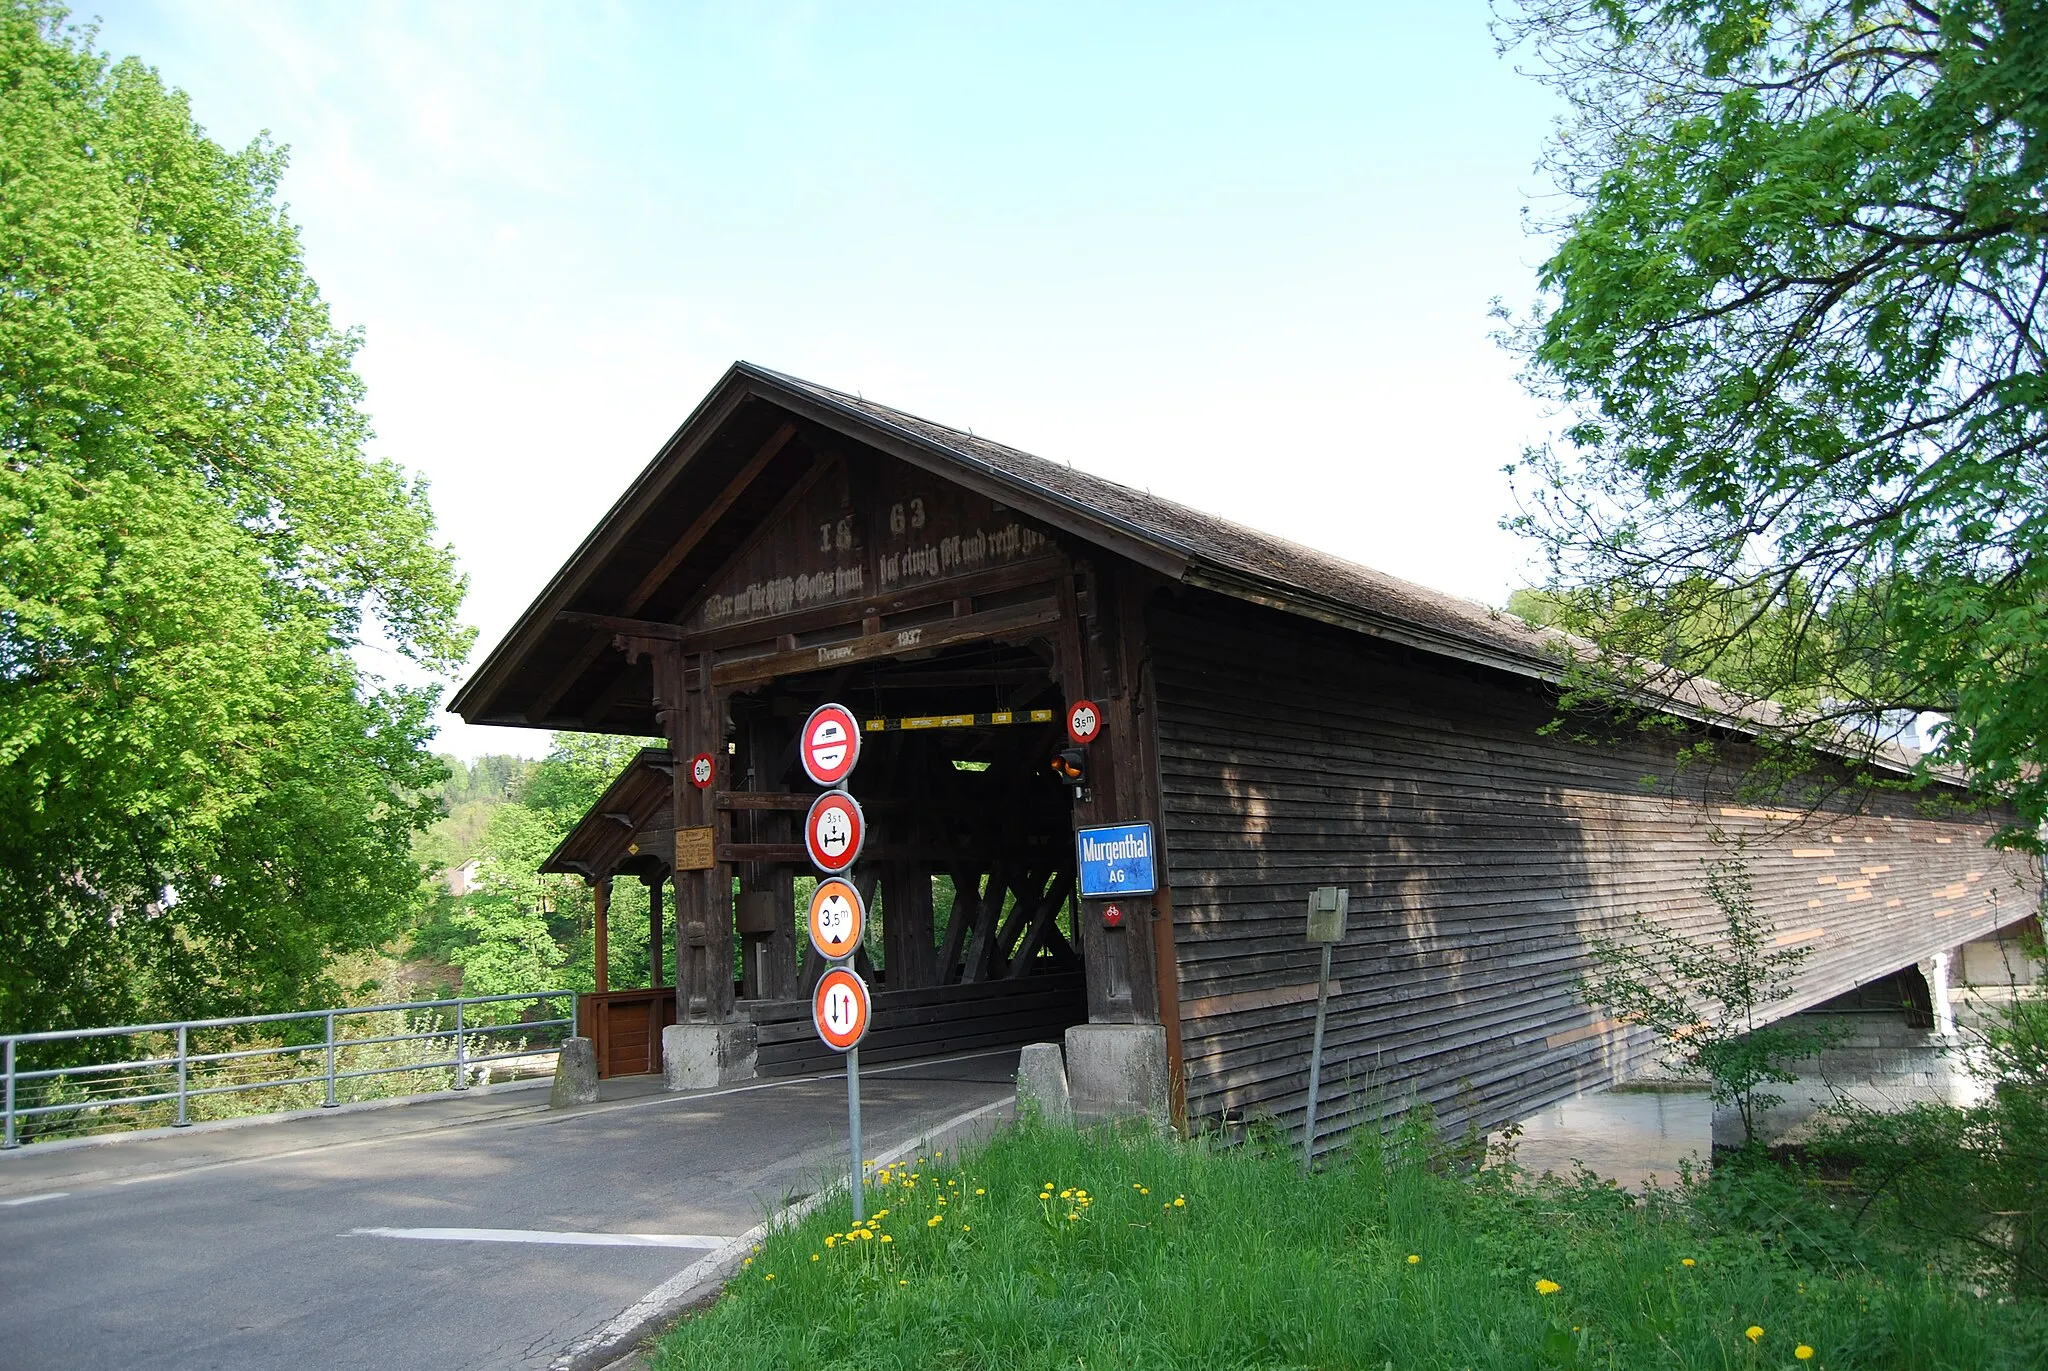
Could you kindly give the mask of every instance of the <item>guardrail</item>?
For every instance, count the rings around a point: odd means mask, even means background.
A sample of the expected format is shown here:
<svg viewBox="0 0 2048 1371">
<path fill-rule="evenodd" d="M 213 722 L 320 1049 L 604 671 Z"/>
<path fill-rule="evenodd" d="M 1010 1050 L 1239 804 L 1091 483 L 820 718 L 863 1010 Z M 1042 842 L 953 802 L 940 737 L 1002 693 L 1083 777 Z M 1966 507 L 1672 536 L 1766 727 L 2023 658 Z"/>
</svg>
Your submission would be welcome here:
<svg viewBox="0 0 2048 1371">
<path fill-rule="evenodd" d="M 71 1114 L 71 1125 L 34 1131 L 76 1133 L 160 1125 L 188 1126 L 195 1103 L 252 1091 L 280 1092 L 282 1109 L 396 1095 L 448 1087 L 424 1083 L 451 1072 L 453 1089 L 468 1089 L 491 1063 L 547 1057 L 576 1032 L 576 992 L 553 990 L 526 994 L 470 997 L 262 1015 L 0 1036 L 0 1077 L 4 1077 L 4 1132 L 0 1132 L 0 1150 L 20 1147 L 23 1127 Z M 141 1039 L 148 1054 L 117 1061 L 84 1061 L 37 1067 L 24 1061 L 45 1045 L 124 1036 Z M 553 1000 L 567 1000 L 567 1016 L 489 1021 L 501 1012 L 478 1008 L 532 1002 L 534 1013 Z M 320 1035 L 300 1042 L 250 1044 L 259 1025 L 283 1025 L 287 1039 L 314 1019 L 323 1021 Z M 410 1072 L 423 1074 L 417 1090 L 363 1090 L 354 1083 Z M 345 1029 L 362 1023 L 372 1031 L 351 1037 Z M 210 1036 L 230 1045 L 201 1051 Z M 315 1054 L 316 1070 L 302 1071 L 306 1054 Z M 369 1016 L 397 1016 L 380 1023 Z"/>
</svg>

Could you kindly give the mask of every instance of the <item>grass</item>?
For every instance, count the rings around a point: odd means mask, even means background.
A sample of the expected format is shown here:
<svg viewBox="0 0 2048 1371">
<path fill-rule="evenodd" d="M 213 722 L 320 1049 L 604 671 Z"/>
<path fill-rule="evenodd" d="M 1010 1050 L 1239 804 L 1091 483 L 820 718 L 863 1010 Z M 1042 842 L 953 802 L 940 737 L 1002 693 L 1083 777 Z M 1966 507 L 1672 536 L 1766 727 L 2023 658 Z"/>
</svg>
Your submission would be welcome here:
<svg viewBox="0 0 2048 1371">
<path fill-rule="evenodd" d="M 1307 1179 L 1278 1148 L 1215 1149 L 1143 1133 L 1075 1132 L 1025 1124 L 965 1156 L 933 1154 L 870 1181 L 868 1237 L 856 1236 L 845 1197 L 765 1241 L 716 1303 L 672 1329 L 653 1358 L 657 1368 L 948 1368 L 1307 1367 L 1424 1368 L 1657 1367 L 2011 1368 L 2048 1366 L 2048 1309 L 1978 1296 L 1922 1267 L 1829 1263 L 1765 1224 L 1716 1222 L 1703 1193 L 1634 1198 L 1591 1180 L 1541 1183 L 1495 1171 L 1465 1178 L 1437 1170 L 1414 1137 L 1361 1150 Z"/>
</svg>

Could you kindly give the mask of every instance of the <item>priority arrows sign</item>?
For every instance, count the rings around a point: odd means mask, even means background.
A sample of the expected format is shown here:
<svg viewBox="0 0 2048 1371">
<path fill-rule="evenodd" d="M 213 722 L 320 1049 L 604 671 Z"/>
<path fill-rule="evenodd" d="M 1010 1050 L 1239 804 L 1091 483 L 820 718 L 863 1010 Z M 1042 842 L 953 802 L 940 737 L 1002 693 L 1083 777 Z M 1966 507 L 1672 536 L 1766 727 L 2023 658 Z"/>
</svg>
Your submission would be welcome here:
<svg viewBox="0 0 2048 1371">
<path fill-rule="evenodd" d="M 868 989 L 861 977 L 847 967 L 834 967 L 821 977 L 813 997 L 814 1025 L 822 1041 L 836 1051 L 846 1052 L 856 1047 L 867 1032 L 871 1017 L 871 1001 Z"/>
<path fill-rule="evenodd" d="M 853 771 L 859 759 L 861 735 L 857 720 L 845 706 L 829 703 L 820 706 L 808 717 L 800 736 L 800 757 L 803 768 L 812 781 L 822 786 L 837 786 Z"/>
<path fill-rule="evenodd" d="M 829 876 L 847 871 L 859 856 L 865 837 L 864 816 L 858 803 L 844 791 L 832 790 L 820 795 L 811 807 L 806 819 L 804 832 L 807 851 L 814 865 Z"/>
</svg>

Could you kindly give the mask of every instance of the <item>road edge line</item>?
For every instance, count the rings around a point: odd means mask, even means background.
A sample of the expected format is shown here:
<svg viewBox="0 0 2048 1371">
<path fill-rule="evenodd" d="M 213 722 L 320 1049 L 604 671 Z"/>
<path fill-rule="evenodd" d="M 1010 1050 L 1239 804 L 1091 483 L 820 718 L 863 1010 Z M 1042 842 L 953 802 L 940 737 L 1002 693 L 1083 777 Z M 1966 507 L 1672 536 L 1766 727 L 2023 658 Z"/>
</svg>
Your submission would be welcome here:
<svg viewBox="0 0 2048 1371">
<path fill-rule="evenodd" d="M 841 1181 L 782 1210 L 669 1278 L 596 1332 L 572 1343 L 550 1364 L 549 1371 L 598 1371 L 628 1354 L 654 1328 L 721 1290 L 751 1251 L 766 1235 L 799 1222 L 824 1203 L 846 1189 L 846 1181 Z M 989 1115 L 1017 1103 L 1015 1093 L 952 1117 L 875 1158 L 878 1167 L 912 1154 L 925 1145 L 944 1142 Z"/>
</svg>

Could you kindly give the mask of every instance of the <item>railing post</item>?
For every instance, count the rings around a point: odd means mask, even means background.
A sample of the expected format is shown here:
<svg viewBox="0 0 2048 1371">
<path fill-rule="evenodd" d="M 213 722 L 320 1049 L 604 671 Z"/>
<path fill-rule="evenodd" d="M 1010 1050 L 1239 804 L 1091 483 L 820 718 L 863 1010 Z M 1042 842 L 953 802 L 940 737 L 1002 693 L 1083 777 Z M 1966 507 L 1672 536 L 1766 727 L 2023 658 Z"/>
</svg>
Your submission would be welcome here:
<svg viewBox="0 0 2048 1371">
<path fill-rule="evenodd" d="M 466 1049 L 464 1039 L 464 1008 L 463 1001 L 459 999 L 455 1003 L 455 1022 L 454 1027 L 456 1051 L 456 1059 L 454 1090 L 463 1090 L 468 1088 L 466 1078 Z"/>
<path fill-rule="evenodd" d="M 578 1018 L 579 1002 L 579 995 L 573 991 L 568 992 L 569 1012 L 569 1037 L 578 1036 L 579 1028 Z"/>
<path fill-rule="evenodd" d="M 325 1093 L 323 1107 L 336 1107 L 336 1058 L 335 1013 L 330 1009 L 325 1016 Z"/>
<path fill-rule="evenodd" d="M 177 1106 L 175 1127 L 186 1127 L 189 1123 L 187 1108 L 188 1068 L 188 1027 L 180 1023 L 177 1032 Z"/>
<path fill-rule="evenodd" d="M 0 1137 L 0 1148 L 13 1149 L 20 1146 L 16 1137 L 15 1096 L 16 1041 L 9 1037 L 4 1046 L 4 1137 Z"/>
</svg>

